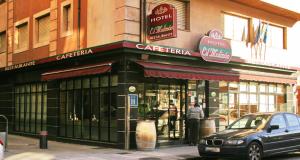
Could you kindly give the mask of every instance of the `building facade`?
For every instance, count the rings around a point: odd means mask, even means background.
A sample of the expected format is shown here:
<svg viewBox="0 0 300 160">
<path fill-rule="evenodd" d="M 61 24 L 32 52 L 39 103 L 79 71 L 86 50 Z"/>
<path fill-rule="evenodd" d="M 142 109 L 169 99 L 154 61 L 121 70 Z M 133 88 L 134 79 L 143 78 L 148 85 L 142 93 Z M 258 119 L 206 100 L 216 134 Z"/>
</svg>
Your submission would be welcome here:
<svg viewBox="0 0 300 160">
<path fill-rule="evenodd" d="M 47 130 L 51 139 L 65 141 L 90 143 L 125 148 L 135 148 L 135 128 L 139 120 L 151 119 L 155 121 L 157 136 L 157 146 L 186 143 L 189 135 L 186 113 L 189 108 L 198 102 L 204 109 L 206 117 L 214 118 L 217 130 L 222 130 L 234 120 L 246 113 L 283 111 L 298 113 L 296 94 L 297 84 L 296 74 L 300 67 L 297 61 L 297 35 L 300 31 L 300 13 L 266 1 L 218 0 L 92 0 L 85 1 L 77 0 L 1 0 L 0 5 L 0 112 L 9 118 L 10 133 L 32 136 L 38 136 L 40 131 Z M 170 106 L 172 102 L 177 108 L 176 118 L 170 118 Z"/>
</svg>

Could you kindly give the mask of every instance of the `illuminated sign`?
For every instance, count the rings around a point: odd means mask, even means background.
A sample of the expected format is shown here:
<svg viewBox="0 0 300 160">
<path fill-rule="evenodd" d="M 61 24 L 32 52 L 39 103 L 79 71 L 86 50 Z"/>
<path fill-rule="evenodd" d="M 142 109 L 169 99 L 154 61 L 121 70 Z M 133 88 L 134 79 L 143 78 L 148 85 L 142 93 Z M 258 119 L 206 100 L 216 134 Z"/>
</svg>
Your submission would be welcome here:
<svg viewBox="0 0 300 160">
<path fill-rule="evenodd" d="M 147 28 L 148 35 L 148 39 L 152 41 L 154 41 L 171 38 L 177 37 L 177 19 L 176 8 L 171 5 L 167 4 L 162 4 L 155 7 L 152 11 L 152 12 L 148 17 L 148 30 Z"/>
</svg>

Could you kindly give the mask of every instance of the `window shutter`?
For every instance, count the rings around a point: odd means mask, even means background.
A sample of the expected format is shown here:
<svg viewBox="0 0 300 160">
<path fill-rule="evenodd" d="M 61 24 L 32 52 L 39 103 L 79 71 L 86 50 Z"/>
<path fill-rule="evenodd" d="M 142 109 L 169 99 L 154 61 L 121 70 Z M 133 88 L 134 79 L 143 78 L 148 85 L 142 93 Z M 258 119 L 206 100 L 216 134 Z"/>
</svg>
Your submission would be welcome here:
<svg viewBox="0 0 300 160">
<path fill-rule="evenodd" d="M 188 1 L 174 0 L 152 0 L 148 1 L 150 9 L 151 10 L 158 5 L 161 4 L 165 3 L 166 4 L 170 4 L 174 6 L 176 8 L 177 12 L 177 28 L 183 30 L 188 29 L 187 12 L 187 5 Z"/>
<path fill-rule="evenodd" d="M 0 53 L 3 52 L 7 51 L 6 50 L 6 32 L 1 32 L 0 35 Z"/>
<path fill-rule="evenodd" d="M 45 16 L 44 16 L 38 19 L 37 24 L 38 22 L 38 43 L 45 42 L 49 41 L 50 31 L 50 17 L 51 16 L 47 15 Z"/>
<path fill-rule="evenodd" d="M 71 6 L 70 4 L 63 7 L 63 29 L 65 32 L 69 31 L 71 26 L 70 27 L 71 21 L 71 16 L 70 18 L 71 14 Z"/>
<path fill-rule="evenodd" d="M 28 23 L 24 23 L 24 24 L 17 26 L 18 32 L 17 48 L 19 49 L 26 48 L 28 45 Z"/>
</svg>

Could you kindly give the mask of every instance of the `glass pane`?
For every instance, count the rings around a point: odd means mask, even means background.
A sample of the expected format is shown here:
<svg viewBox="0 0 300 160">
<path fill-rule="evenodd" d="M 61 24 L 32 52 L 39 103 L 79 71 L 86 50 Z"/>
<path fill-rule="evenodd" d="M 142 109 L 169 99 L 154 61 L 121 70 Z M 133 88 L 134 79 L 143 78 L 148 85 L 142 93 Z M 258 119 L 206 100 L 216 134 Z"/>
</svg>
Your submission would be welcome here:
<svg viewBox="0 0 300 160">
<path fill-rule="evenodd" d="M 268 111 L 268 107 L 267 100 L 268 102 L 267 97 L 266 95 L 260 95 L 260 96 L 259 111 L 262 112 L 267 112 Z"/>
<path fill-rule="evenodd" d="M 246 92 L 247 90 L 247 83 L 240 83 L 240 91 L 242 92 Z"/>
<path fill-rule="evenodd" d="M 277 85 L 277 90 L 276 90 L 278 94 L 283 94 L 285 90 L 283 85 Z"/>
<path fill-rule="evenodd" d="M 260 84 L 259 87 L 259 92 L 266 92 L 266 84 Z"/>
<path fill-rule="evenodd" d="M 72 91 L 67 91 L 67 136 L 69 137 L 73 137 L 73 121 L 75 120 L 74 113 L 74 96 Z"/>
<path fill-rule="evenodd" d="M 257 85 L 259 84 L 255 83 L 250 83 L 250 92 L 257 92 Z"/>
<path fill-rule="evenodd" d="M 91 98 L 90 91 L 89 89 L 85 89 L 84 88 L 82 97 L 83 101 L 82 103 L 83 111 L 83 122 L 82 126 L 83 136 L 84 139 L 90 139 L 90 120 L 92 120 L 91 113 Z"/>
<path fill-rule="evenodd" d="M 230 82 L 229 85 L 229 90 L 232 91 L 238 91 L 238 83 L 234 82 Z"/>
<path fill-rule="evenodd" d="M 100 104 L 99 99 L 100 101 L 99 94 L 99 89 L 92 89 L 91 102 L 92 102 L 91 123 L 91 132 L 92 130 L 91 137 L 92 135 L 91 139 L 94 140 L 99 140 L 99 116 Z M 97 79 L 98 81 L 98 78 Z"/>
<path fill-rule="evenodd" d="M 75 82 L 75 87 L 73 88 L 77 89 L 81 89 L 81 79 L 76 79 Z M 69 89 L 69 86 L 68 87 Z"/>
<path fill-rule="evenodd" d="M 96 88 L 99 87 L 99 78 L 97 77 L 95 77 L 91 79 L 91 84 L 92 88 Z"/>
<path fill-rule="evenodd" d="M 269 85 L 269 93 L 275 93 L 276 91 L 276 86 L 274 85 Z"/>
<path fill-rule="evenodd" d="M 83 88 L 90 88 L 90 79 L 89 78 L 85 78 L 84 80 L 83 78 Z"/>
<path fill-rule="evenodd" d="M 118 75 L 112 75 L 111 78 L 111 86 L 117 86 L 118 84 Z"/>
<path fill-rule="evenodd" d="M 101 77 L 101 87 L 107 87 L 108 85 L 108 76 L 105 76 Z"/>
<path fill-rule="evenodd" d="M 73 88 L 73 80 L 68 80 L 67 83 L 67 88 L 68 90 L 72 90 Z"/>
<path fill-rule="evenodd" d="M 66 81 L 62 81 L 60 84 L 60 90 L 66 90 Z"/>
<path fill-rule="evenodd" d="M 36 92 L 37 91 L 36 84 L 32 84 L 31 87 L 31 92 Z"/>
</svg>

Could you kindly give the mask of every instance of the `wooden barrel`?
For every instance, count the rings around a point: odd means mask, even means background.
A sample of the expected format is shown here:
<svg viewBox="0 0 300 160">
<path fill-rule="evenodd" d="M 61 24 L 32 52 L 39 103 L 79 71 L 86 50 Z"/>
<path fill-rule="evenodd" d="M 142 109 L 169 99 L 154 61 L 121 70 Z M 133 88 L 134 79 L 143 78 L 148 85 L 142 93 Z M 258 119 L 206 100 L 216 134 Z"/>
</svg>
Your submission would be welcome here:
<svg viewBox="0 0 300 160">
<path fill-rule="evenodd" d="M 153 150 L 155 149 L 156 141 L 156 131 L 155 122 L 151 120 L 147 120 L 143 121 L 138 121 L 136 129 L 136 137 L 137 149 L 140 150 Z"/>
<path fill-rule="evenodd" d="M 204 137 L 216 132 L 216 130 L 215 119 L 209 118 L 205 118 L 207 119 L 201 119 L 200 122 L 200 137 Z"/>
</svg>

